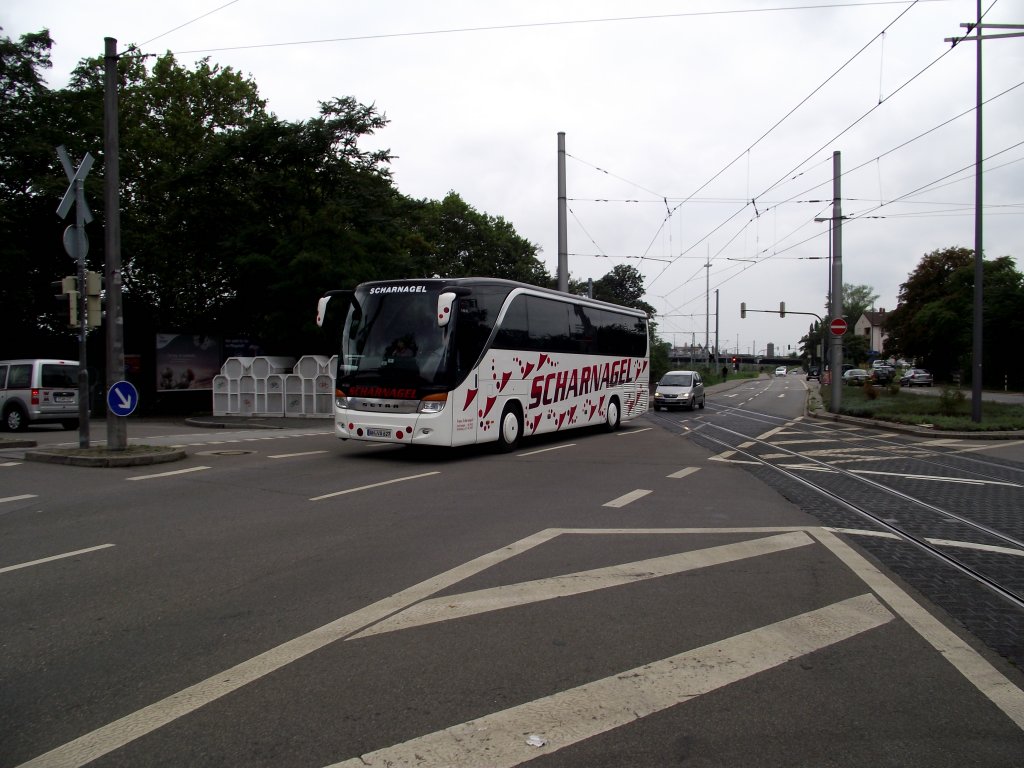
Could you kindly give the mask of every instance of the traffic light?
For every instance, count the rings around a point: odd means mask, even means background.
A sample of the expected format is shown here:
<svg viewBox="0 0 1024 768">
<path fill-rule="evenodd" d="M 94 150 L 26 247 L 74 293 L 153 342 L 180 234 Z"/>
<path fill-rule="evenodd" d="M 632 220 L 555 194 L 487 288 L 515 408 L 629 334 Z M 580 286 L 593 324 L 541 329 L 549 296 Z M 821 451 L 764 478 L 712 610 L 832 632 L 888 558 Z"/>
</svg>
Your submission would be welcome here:
<svg viewBox="0 0 1024 768">
<path fill-rule="evenodd" d="M 87 320 L 87 328 L 93 328 L 98 327 L 101 323 L 102 316 L 101 297 L 100 295 L 103 287 L 103 275 L 94 271 L 87 271 L 86 278 Z"/>
<path fill-rule="evenodd" d="M 56 299 L 67 302 L 68 310 L 68 323 L 69 327 L 77 328 L 79 326 L 78 317 L 78 297 L 77 278 L 74 276 L 67 276 L 58 281 L 50 283 L 56 291 L 60 292 L 54 295 Z"/>
<path fill-rule="evenodd" d="M 740 314 L 741 318 L 745 319 L 746 317 L 746 303 L 742 301 L 741 305 L 741 309 Z"/>
<path fill-rule="evenodd" d="M 786 314 L 785 303 L 783 300 L 781 303 L 780 301 L 780 317 L 785 317 Z"/>
</svg>

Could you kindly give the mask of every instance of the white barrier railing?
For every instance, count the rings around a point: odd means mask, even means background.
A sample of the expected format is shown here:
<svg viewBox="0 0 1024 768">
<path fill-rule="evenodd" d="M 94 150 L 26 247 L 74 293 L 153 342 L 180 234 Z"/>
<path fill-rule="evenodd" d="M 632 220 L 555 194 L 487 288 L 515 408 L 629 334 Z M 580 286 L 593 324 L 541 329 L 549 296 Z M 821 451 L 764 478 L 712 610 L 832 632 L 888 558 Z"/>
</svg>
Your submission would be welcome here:
<svg viewBox="0 0 1024 768">
<path fill-rule="evenodd" d="M 324 417 L 333 414 L 334 379 L 338 358 L 319 355 L 305 355 L 296 362 L 294 358 L 265 356 L 257 357 L 230 357 L 222 366 L 220 374 L 213 378 L 213 415 L 218 416 L 234 415 L 255 416 Z"/>
</svg>

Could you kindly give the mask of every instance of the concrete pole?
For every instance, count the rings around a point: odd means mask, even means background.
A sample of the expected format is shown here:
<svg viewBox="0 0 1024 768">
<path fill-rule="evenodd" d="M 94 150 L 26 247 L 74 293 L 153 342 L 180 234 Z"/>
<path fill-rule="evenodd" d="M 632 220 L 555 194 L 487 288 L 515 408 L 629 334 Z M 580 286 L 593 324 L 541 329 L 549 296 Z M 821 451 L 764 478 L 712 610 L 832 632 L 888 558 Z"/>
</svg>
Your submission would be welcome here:
<svg viewBox="0 0 1024 768">
<path fill-rule="evenodd" d="M 568 266 L 567 243 L 567 205 L 565 155 L 565 132 L 558 132 L 557 136 L 558 144 L 558 215 L 557 226 L 558 252 L 557 289 L 563 292 L 568 292 Z"/>
<path fill-rule="evenodd" d="M 107 37 L 105 41 L 104 70 L 104 210 L 106 318 L 106 392 L 124 377 L 123 321 L 121 287 L 121 239 L 119 211 L 119 151 L 117 45 L 116 39 Z M 108 408 L 106 418 L 108 450 L 125 450 L 127 446 L 127 423 L 125 417 L 117 416 Z"/>
<path fill-rule="evenodd" d="M 841 153 L 836 150 L 833 154 L 834 193 L 832 211 L 832 244 L 831 319 L 843 317 L 842 282 L 842 247 L 841 228 L 842 224 L 841 201 Z M 831 388 L 830 411 L 836 413 L 840 412 L 842 393 L 842 370 L 843 358 L 842 343 L 843 337 L 839 335 L 831 335 Z"/>
</svg>

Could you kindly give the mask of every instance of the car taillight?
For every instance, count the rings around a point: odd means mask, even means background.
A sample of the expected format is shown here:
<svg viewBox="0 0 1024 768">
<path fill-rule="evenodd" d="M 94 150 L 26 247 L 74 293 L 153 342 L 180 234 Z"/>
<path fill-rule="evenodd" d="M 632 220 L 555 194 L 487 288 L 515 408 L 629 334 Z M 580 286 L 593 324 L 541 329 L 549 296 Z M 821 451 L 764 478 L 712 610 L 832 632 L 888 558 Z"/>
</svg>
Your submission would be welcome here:
<svg viewBox="0 0 1024 768">
<path fill-rule="evenodd" d="M 39 405 L 40 401 L 39 393 L 40 395 L 39 389 L 31 389 L 31 405 Z"/>
</svg>

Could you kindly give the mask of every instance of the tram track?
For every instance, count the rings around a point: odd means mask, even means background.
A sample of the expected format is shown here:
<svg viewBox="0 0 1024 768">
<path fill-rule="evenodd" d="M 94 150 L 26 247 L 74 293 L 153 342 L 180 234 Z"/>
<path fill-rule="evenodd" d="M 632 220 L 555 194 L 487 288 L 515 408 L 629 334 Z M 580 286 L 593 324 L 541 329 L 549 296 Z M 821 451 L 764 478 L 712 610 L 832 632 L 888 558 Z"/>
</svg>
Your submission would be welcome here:
<svg viewBox="0 0 1024 768">
<path fill-rule="evenodd" d="M 781 417 L 738 406 L 716 406 L 710 413 L 689 420 L 662 414 L 648 414 L 653 421 L 673 430 L 684 429 L 685 436 L 714 452 L 713 458 L 751 470 L 830 528 L 857 537 L 861 545 L 1004 656 L 1024 668 L 1024 651 L 1019 640 L 1024 632 L 1024 514 L 1024 467 L 975 457 L 954 456 L 951 444 L 930 445 L 875 433 L 860 428 Z"/>
<path fill-rule="evenodd" d="M 962 455 L 962 449 L 938 450 L 934 442 L 920 443 L 892 440 L 881 436 L 868 434 L 865 430 L 851 426 L 838 427 L 826 422 L 815 422 L 812 428 L 819 432 L 828 432 L 838 438 L 856 431 L 867 441 L 893 451 L 905 451 L 911 448 L 916 454 L 914 459 L 932 464 L 938 468 L 954 471 L 970 472 L 983 479 L 998 481 L 1004 481 L 1010 476 L 1024 484 L 1024 467 L 975 457 Z M 716 413 L 732 415 L 766 425 L 777 426 L 791 424 L 793 420 L 730 406 L 725 407 L 708 404 L 709 409 Z M 1004 474 L 991 474 L 975 469 L 940 462 L 933 459 L 926 459 L 925 456 L 953 458 L 965 464 L 991 468 Z M 942 435 L 937 435 L 935 440 L 943 440 Z M 956 443 L 960 441 L 952 440 L 947 442 Z M 968 450 L 977 450 L 976 446 Z"/>
</svg>

